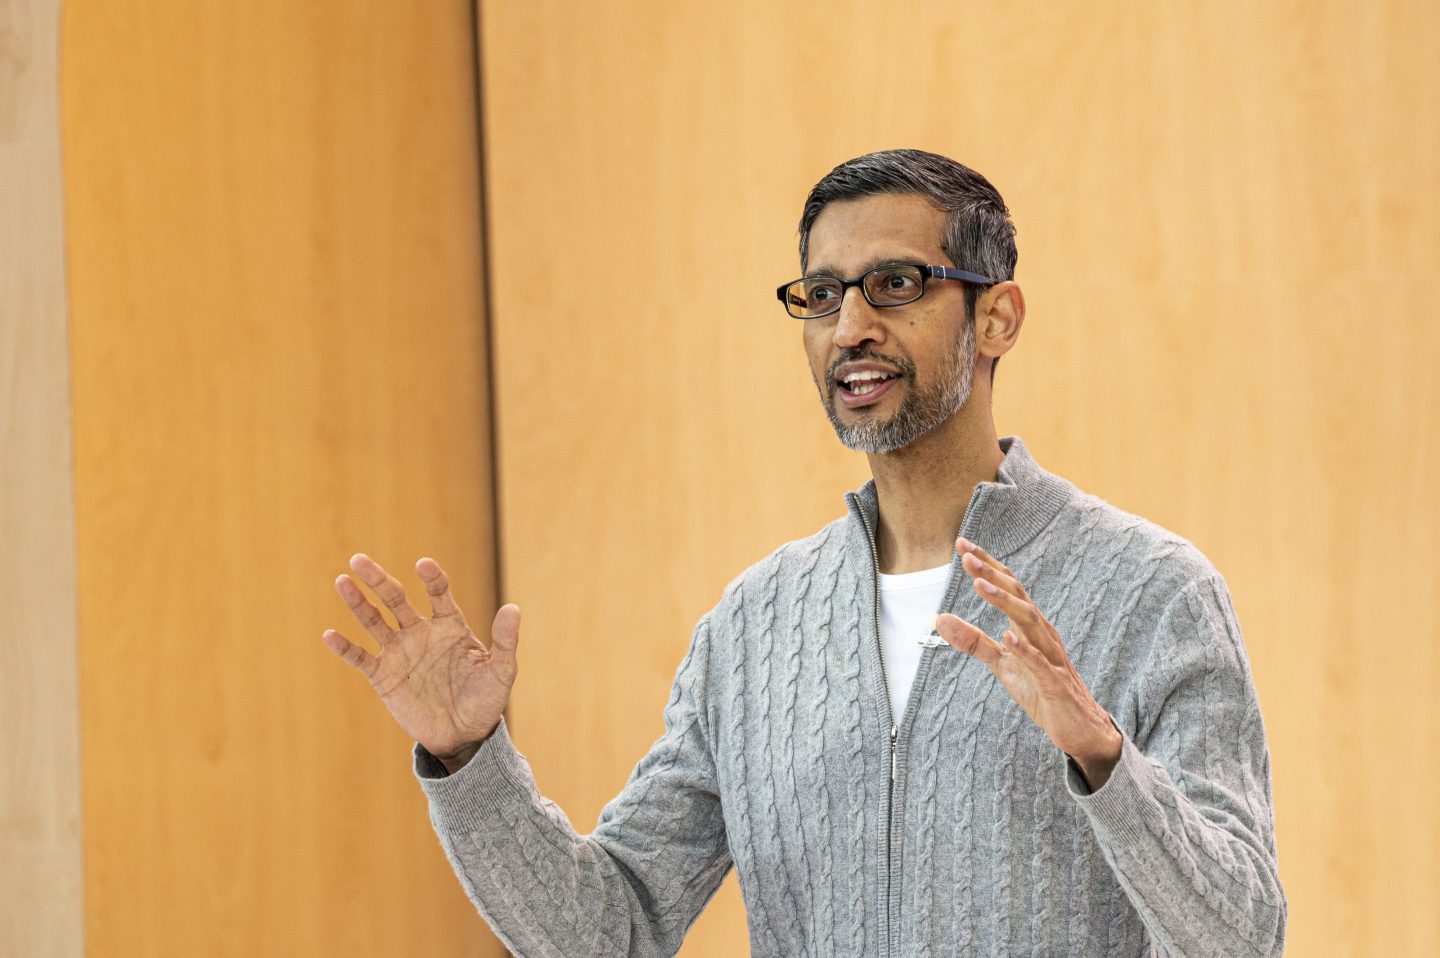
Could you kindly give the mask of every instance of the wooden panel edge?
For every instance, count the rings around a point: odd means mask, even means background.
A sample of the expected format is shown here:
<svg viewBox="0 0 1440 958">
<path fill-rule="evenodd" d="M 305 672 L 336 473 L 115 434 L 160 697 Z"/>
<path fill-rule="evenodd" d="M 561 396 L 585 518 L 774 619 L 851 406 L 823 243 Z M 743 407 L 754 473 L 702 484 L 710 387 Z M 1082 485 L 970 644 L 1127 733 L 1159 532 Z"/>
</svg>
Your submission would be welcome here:
<svg viewBox="0 0 1440 958">
<path fill-rule="evenodd" d="M 0 632 L 6 651 L 0 663 L 0 760 L 0 828 L 7 853 L 0 857 L 0 897 L 16 920 L 0 923 L 0 955 L 79 956 L 84 949 L 76 641 L 74 521 L 63 217 L 57 101 L 59 0 L 20 0 L 6 9 L 8 23 L 0 23 L 0 211 L 0 331 L 0 577 L 15 600 L 0 605 Z"/>
</svg>

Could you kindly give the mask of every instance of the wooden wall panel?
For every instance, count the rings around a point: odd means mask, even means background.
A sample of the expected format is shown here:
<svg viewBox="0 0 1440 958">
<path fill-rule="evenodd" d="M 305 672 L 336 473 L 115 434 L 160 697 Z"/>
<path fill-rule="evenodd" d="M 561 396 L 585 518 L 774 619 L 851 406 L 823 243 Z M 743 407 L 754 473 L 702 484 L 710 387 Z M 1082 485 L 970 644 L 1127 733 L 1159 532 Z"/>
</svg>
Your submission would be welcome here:
<svg viewBox="0 0 1440 958">
<path fill-rule="evenodd" d="M 504 594 L 525 607 L 525 645 L 512 725 L 546 792 L 586 829 L 658 732 L 668 685 L 695 621 L 742 567 L 841 512 L 840 492 L 864 478 L 864 459 L 840 450 L 817 407 L 794 323 L 783 316 L 771 290 L 796 272 L 794 227 L 806 189 L 835 163 L 873 149 L 915 145 L 951 155 L 987 173 L 1012 203 L 1031 314 L 1019 347 L 999 369 L 996 417 L 1001 433 L 1022 433 L 1043 465 L 1196 541 L 1230 580 L 1271 735 L 1282 874 L 1291 902 L 1291 954 L 1428 954 L 1440 941 L 1440 828 L 1433 812 L 1440 783 L 1434 600 L 1440 557 L 1436 384 L 1440 294 L 1440 123 L 1434 118 L 1440 14 L 1420 0 L 1379 4 L 917 3 L 900 10 L 877 1 L 565 4 L 482 4 Z M 738 954 L 746 936 L 733 889 L 710 907 L 683 954 Z"/>
<path fill-rule="evenodd" d="M 420 587 L 410 567 L 427 553 L 449 567 L 459 593 L 478 611 L 495 602 L 472 15 L 468 2 L 251 4 L 73 0 L 65 5 L 63 82 L 72 302 L 87 914 L 93 955 L 489 954 L 497 949 L 446 865 L 409 768 L 409 744 L 362 680 L 321 646 L 321 631 L 350 619 L 330 584 L 354 551 L 367 551 Z"/>
<path fill-rule="evenodd" d="M 79 730 L 76 682 L 75 552 L 56 54 L 59 16 L 57 0 L 0 1 L 0 576 L 8 599 L 0 604 L 0 848 L 0 897 L 7 917 L 0 919 L 0 955 L 79 958 L 84 938 L 81 856 Z"/>
</svg>

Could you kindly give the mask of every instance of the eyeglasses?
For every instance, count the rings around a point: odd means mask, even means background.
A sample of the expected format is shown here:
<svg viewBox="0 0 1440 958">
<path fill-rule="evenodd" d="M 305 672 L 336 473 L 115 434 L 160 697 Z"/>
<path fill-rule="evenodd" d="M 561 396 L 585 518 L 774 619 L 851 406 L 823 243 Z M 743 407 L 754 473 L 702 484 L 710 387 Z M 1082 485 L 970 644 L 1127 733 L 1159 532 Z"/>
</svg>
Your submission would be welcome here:
<svg viewBox="0 0 1440 958">
<path fill-rule="evenodd" d="M 937 265 L 893 264 L 874 268 L 853 281 L 825 275 L 808 276 L 780 286 L 777 290 L 777 298 L 784 303 L 790 316 L 800 319 L 812 319 L 829 315 L 839 310 L 848 287 L 858 286 L 867 302 L 876 308 L 895 307 L 914 302 L 923 296 L 927 279 L 953 280 L 988 286 L 995 282 L 980 274 Z"/>
</svg>

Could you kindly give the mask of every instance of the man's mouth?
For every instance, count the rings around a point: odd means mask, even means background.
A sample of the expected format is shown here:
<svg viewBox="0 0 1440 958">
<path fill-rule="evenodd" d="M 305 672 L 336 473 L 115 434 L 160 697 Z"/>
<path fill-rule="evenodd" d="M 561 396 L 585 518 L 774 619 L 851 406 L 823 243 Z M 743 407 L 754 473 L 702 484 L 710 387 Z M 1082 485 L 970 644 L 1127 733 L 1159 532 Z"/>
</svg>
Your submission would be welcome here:
<svg viewBox="0 0 1440 958">
<path fill-rule="evenodd" d="M 843 404 L 849 408 L 868 405 L 876 401 L 899 380 L 901 374 L 877 370 L 859 370 L 846 373 L 837 380 L 837 392 Z"/>
</svg>

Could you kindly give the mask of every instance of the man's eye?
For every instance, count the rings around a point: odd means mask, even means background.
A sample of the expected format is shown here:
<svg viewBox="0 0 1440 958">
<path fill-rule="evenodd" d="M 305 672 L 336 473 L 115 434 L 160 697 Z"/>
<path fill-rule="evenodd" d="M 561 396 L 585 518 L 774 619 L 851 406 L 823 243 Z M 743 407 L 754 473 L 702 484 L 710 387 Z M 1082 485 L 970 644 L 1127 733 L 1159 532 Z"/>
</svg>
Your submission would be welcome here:
<svg viewBox="0 0 1440 958">
<path fill-rule="evenodd" d="M 832 300 L 836 292 L 832 286 L 817 286 L 811 288 L 809 292 L 809 298 L 816 302 L 826 302 Z"/>
<path fill-rule="evenodd" d="M 885 279 L 886 287 L 895 290 L 902 290 L 908 288 L 913 285 L 914 281 L 912 277 L 904 274 L 893 274 Z"/>
</svg>

